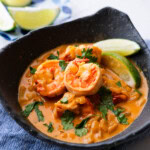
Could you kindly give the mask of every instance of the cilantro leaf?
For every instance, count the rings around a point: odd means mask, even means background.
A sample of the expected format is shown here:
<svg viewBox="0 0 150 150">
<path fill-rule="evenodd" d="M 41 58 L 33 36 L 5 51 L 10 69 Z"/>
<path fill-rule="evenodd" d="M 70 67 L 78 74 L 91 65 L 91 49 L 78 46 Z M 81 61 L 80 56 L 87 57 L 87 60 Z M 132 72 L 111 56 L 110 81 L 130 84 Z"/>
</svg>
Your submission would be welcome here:
<svg viewBox="0 0 150 150">
<path fill-rule="evenodd" d="M 31 112 L 35 109 L 36 114 L 37 112 L 38 119 L 39 121 L 43 121 L 44 119 L 42 112 L 38 109 L 38 105 L 43 105 L 43 102 L 35 101 L 37 102 L 34 102 L 26 106 L 24 111 L 22 111 L 22 114 L 26 117 L 28 117 Z"/>
<path fill-rule="evenodd" d="M 46 124 L 42 124 L 48 128 L 47 132 L 48 131 L 49 132 L 53 132 L 54 128 L 53 129 L 53 124 L 51 123 L 49 123 L 49 125 L 45 123 Z"/>
<path fill-rule="evenodd" d="M 125 115 L 126 114 L 121 113 L 121 114 L 117 116 L 118 121 L 122 124 L 128 125 L 129 124 Z"/>
<path fill-rule="evenodd" d="M 59 66 L 60 66 L 62 71 L 64 71 L 66 68 L 68 64 L 68 62 L 67 64 L 64 60 L 60 60 L 59 62 Z"/>
<path fill-rule="evenodd" d="M 114 110 L 114 106 L 113 102 L 112 93 L 110 90 L 103 86 L 102 86 L 99 91 L 100 92 L 98 92 L 101 98 L 101 104 L 99 105 L 105 105 L 107 109 L 109 109 L 113 111 Z"/>
<path fill-rule="evenodd" d="M 113 111 L 116 116 L 117 116 L 125 110 L 126 109 L 118 108 L 117 109 Z"/>
<path fill-rule="evenodd" d="M 58 56 L 51 54 L 50 55 L 47 59 L 54 60 L 56 59 L 57 61 L 59 58 L 59 51 L 57 51 L 57 54 Z"/>
<path fill-rule="evenodd" d="M 30 66 L 30 72 L 31 74 L 35 74 L 36 70 L 37 69 Z"/>
<path fill-rule="evenodd" d="M 135 89 L 135 93 L 136 91 L 141 97 L 142 95 L 142 93 L 137 89 Z"/>
<path fill-rule="evenodd" d="M 64 97 L 59 101 L 64 104 L 68 104 L 68 98 L 66 97 Z"/>
<path fill-rule="evenodd" d="M 74 120 L 74 113 L 68 110 L 66 110 L 63 114 L 61 118 L 61 122 L 63 126 L 64 131 L 65 130 L 68 130 L 74 128 L 72 121 Z"/>
<path fill-rule="evenodd" d="M 101 103 L 99 107 L 99 109 L 102 113 L 102 117 L 106 120 L 106 116 L 109 109 L 110 110 L 114 113 L 117 118 L 119 122 L 119 123 L 124 124 L 128 124 L 127 119 L 125 115 L 126 114 L 121 113 L 125 110 L 121 108 L 118 108 L 115 110 L 112 97 L 112 94 L 110 90 L 103 86 L 102 86 L 99 91 L 99 94 L 101 98 Z"/>
<path fill-rule="evenodd" d="M 84 119 L 78 124 L 77 124 L 75 128 L 77 129 L 85 127 L 85 125 L 90 118 L 92 116 L 88 117 Z"/>
<path fill-rule="evenodd" d="M 31 113 L 35 106 L 35 104 L 38 102 L 34 102 L 30 104 L 29 104 L 26 106 L 24 111 L 22 111 L 22 114 L 26 117 L 28 117 L 30 113 Z"/>
<path fill-rule="evenodd" d="M 90 116 L 86 118 L 81 121 L 80 123 L 76 125 L 75 130 L 75 134 L 80 137 L 81 137 L 87 134 L 88 131 L 86 127 L 85 129 L 85 124 L 87 123 L 91 116 Z"/>
<path fill-rule="evenodd" d="M 119 81 L 115 84 L 119 87 L 122 87 L 121 82 Z"/>
<path fill-rule="evenodd" d="M 42 111 L 39 110 L 38 105 L 43 105 L 43 103 L 39 103 L 35 105 L 35 111 L 37 115 L 39 123 L 40 121 L 44 121 L 44 117 Z"/>
<path fill-rule="evenodd" d="M 125 115 L 126 114 L 121 113 L 124 112 L 125 109 L 123 108 L 117 108 L 117 109 L 113 111 L 117 118 L 119 122 L 119 123 L 124 124 L 126 124 L 127 126 L 128 122 L 127 119 Z"/>
<path fill-rule="evenodd" d="M 82 59 L 85 58 L 89 59 L 89 62 L 96 62 L 97 60 L 98 59 L 94 56 L 92 56 L 92 53 L 93 49 L 89 49 L 89 47 L 86 51 L 85 48 L 83 48 L 82 52 L 81 50 L 82 55 L 81 56 L 77 55 L 77 59 L 78 58 Z"/>
<path fill-rule="evenodd" d="M 106 117 L 108 110 L 106 106 L 107 105 L 101 105 L 100 104 L 99 109 L 102 113 L 102 117 L 106 120 Z"/>
<path fill-rule="evenodd" d="M 87 128 L 78 128 L 80 129 L 75 129 L 75 134 L 80 137 L 81 137 L 87 134 L 88 131 Z"/>
</svg>

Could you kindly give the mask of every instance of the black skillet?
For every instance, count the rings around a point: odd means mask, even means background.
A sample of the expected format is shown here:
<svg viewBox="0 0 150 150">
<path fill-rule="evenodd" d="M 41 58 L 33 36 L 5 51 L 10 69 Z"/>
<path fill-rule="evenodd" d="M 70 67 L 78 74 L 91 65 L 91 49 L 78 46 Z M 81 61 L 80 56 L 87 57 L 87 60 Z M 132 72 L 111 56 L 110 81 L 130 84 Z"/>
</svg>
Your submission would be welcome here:
<svg viewBox="0 0 150 150">
<path fill-rule="evenodd" d="M 55 26 L 47 27 L 31 32 L 22 38 L 10 44 L 4 48 L 0 52 L 0 89 L 1 101 L 3 105 L 7 111 L 18 124 L 28 132 L 34 136 L 40 139 L 49 143 L 52 143 L 71 148 L 86 149 L 101 149 L 111 147 L 118 144 L 128 141 L 130 139 L 132 139 L 150 125 L 150 101 L 148 101 L 142 113 L 134 123 L 126 130 L 120 134 L 110 139 L 103 142 L 96 143 L 90 144 L 75 144 L 57 140 L 49 137 L 45 135 L 35 128 L 20 114 L 21 110 L 18 103 L 18 87 L 20 79 L 22 75 L 27 67 L 34 59 L 38 57 L 43 53 L 60 45 L 70 43 L 90 42 L 94 42 L 106 39 L 115 38 L 123 38 L 135 41 L 135 42 L 139 43 L 142 49 L 139 53 L 130 57 L 132 59 L 136 62 L 139 67 L 143 70 L 148 82 L 150 77 L 150 53 L 145 43 L 131 22 L 127 15 L 115 9 L 108 7 L 106 7 L 95 14 L 84 18 L 78 19 L 74 21 Z M 148 98 L 150 99 L 150 94 Z"/>
</svg>

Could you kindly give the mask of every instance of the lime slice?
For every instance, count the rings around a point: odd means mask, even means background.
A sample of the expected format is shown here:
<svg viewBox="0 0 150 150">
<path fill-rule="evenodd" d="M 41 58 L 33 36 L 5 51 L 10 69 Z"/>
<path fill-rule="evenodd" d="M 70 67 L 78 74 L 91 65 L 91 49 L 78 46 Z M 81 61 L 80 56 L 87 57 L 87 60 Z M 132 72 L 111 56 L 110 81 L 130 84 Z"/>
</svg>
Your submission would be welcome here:
<svg viewBox="0 0 150 150">
<path fill-rule="evenodd" d="M 3 31 L 9 31 L 14 29 L 15 27 L 15 23 L 13 19 L 11 17 L 7 11 L 7 10 L 4 5 L 0 2 L 0 30 Z"/>
<path fill-rule="evenodd" d="M 43 8 L 27 7 L 22 8 L 20 7 L 8 7 L 8 10 L 18 25 L 22 28 L 26 30 L 31 30 L 46 26 L 52 24 L 54 20 L 55 20 L 58 15 L 60 11 L 60 9 L 58 8 L 52 8 L 54 9 L 47 8 Z"/>
<path fill-rule="evenodd" d="M 11 6 L 20 7 L 25 6 L 30 4 L 32 0 L 0 0 L 6 5 Z"/>
<path fill-rule="evenodd" d="M 139 88 L 141 84 L 141 78 L 139 73 L 135 66 L 126 58 L 125 57 L 120 55 L 116 53 L 106 52 L 107 53 L 103 53 L 102 58 L 102 64 L 106 67 L 110 69 L 114 72 L 123 80 L 130 86 L 135 88 Z"/>
<path fill-rule="evenodd" d="M 136 42 L 125 39 L 110 39 L 102 41 L 101 41 L 94 44 L 96 46 L 100 48 L 100 50 L 101 48 L 103 52 L 114 52 L 119 54 L 123 56 L 128 56 L 133 54 L 139 51 L 140 49 L 140 47 Z"/>
</svg>

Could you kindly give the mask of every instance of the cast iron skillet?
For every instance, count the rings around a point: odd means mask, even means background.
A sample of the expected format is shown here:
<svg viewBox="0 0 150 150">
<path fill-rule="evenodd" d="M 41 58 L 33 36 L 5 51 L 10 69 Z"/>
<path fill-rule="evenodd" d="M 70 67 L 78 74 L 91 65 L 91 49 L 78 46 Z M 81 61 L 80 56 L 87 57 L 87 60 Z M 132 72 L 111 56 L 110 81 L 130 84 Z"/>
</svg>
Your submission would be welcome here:
<svg viewBox="0 0 150 150">
<path fill-rule="evenodd" d="M 63 146 L 71 148 L 86 149 L 101 149 L 125 142 L 137 135 L 150 125 L 150 101 L 148 101 L 142 113 L 134 123 L 126 130 L 120 134 L 110 139 L 103 142 L 96 143 L 90 144 L 75 144 L 57 140 L 49 137 L 43 134 L 38 130 L 31 125 L 21 114 L 21 109 L 18 103 L 18 87 L 20 79 L 22 75 L 27 67 L 34 59 L 38 57 L 43 53 L 60 45 L 69 43 L 88 42 L 95 42 L 101 40 L 112 38 L 122 38 L 129 39 L 135 41 L 140 44 L 142 50 L 137 54 L 131 57 L 144 72 L 145 75 L 149 82 L 150 74 L 150 53 L 145 43 L 131 22 L 127 15 L 117 10 L 112 8 L 106 7 L 95 14 L 91 16 L 83 18 L 70 22 L 55 26 L 47 27 L 31 32 L 22 38 L 10 44 L 1 50 L 0 55 L 0 89 L 1 101 L 3 105 L 8 112 L 16 122 L 28 132 L 34 136 L 40 139 L 49 143 L 54 143 Z M 148 98 L 150 99 L 150 94 Z"/>
</svg>

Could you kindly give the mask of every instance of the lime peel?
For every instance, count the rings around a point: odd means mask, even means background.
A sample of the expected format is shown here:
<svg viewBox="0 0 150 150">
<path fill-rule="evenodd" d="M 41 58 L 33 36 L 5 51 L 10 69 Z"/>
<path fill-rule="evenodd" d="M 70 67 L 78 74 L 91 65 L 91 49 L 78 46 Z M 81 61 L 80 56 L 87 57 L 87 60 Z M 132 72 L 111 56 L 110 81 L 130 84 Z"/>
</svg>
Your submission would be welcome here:
<svg viewBox="0 0 150 150">
<path fill-rule="evenodd" d="M 107 67 L 113 71 L 122 79 L 130 86 L 132 87 L 139 88 L 141 84 L 141 79 L 140 74 L 136 68 L 128 59 L 123 56 L 120 55 L 116 53 L 106 52 L 107 53 L 103 53 L 102 58 L 102 63 Z"/>
<path fill-rule="evenodd" d="M 15 22 L 9 14 L 7 10 L 4 5 L 0 2 L 0 30 L 3 31 L 10 31 L 14 29 L 15 27 Z"/>
<path fill-rule="evenodd" d="M 101 50 L 102 48 L 102 51 L 103 53 L 108 52 L 114 52 L 119 54 L 123 56 L 128 56 L 138 52 L 140 49 L 140 48 L 139 44 L 133 41 L 125 39 L 110 39 L 106 40 L 100 41 L 94 44 L 94 46 L 99 47 Z"/>
<path fill-rule="evenodd" d="M 17 7 L 21 7 L 29 5 L 32 1 L 33 0 L 1 0 L 5 5 L 10 6 Z"/>
<path fill-rule="evenodd" d="M 22 28 L 26 30 L 31 30 L 36 29 L 52 24 L 57 17 L 60 11 L 60 9 L 58 8 L 50 8 L 28 7 L 21 8 L 21 7 L 16 8 L 12 7 L 8 7 L 8 10 L 18 25 Z"/>
</svg>

